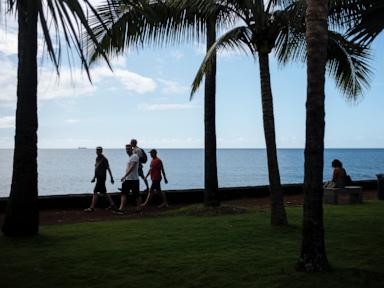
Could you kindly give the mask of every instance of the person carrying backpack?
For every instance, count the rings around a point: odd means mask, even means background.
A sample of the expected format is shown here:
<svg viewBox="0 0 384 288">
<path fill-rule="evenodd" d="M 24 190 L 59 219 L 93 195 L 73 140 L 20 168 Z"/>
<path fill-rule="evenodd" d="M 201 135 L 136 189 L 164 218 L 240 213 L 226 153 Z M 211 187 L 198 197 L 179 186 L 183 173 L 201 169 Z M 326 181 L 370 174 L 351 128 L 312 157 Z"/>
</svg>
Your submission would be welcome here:
<svg viewBox="0 0 384 288">
<path fill-rule="evenodd" d="M 130 143 L 132 147 L 133 151 L 134 154 L 138 155 L 139 159 L 139 163 L 138 172 L 140 178 L 142 178 L 146 186 L 146 190 L 144 191 L 149 191 L 149 187 L 148 182 L 144 175 L 143 168 L 143 164 L 145 164 L 146 163 L 148 158 L 144 150 L 137 146 L 137 141 L 136 139 L 132 139 Z"/>
</svg>

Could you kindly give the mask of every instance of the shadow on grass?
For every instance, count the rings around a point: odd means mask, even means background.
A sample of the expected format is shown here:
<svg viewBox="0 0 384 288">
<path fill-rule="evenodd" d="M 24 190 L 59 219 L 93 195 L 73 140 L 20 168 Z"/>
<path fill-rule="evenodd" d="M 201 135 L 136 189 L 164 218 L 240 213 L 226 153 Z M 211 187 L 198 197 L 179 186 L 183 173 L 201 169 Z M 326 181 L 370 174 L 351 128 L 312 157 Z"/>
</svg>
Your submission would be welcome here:
<svg viewBox="0 0 384 288">
<path fill-rule="evenodd" d="M 353 268 L 331 268 L 330 272 L 317 272 L 313 273 L 299 272 L 295 271 L 291 273 L 287 273 L 284 275 L 275 275 L 274 287 L 283 287 L 287 288 L 292 287 L 320 287 L 324 288 L 331 287 L 329 288 L 340 287 L 357 288 L 366 287 L 364 288 L 373 287 L 383 287 L 384 279 L 384 274 L 376 271 Z"/>
<path fill-rule="evenodd" d="M 200 203 L 195 205 L 191 205 L 174 210 L 162 213 L 161 215 L 166 216 L 198 216 L 202 217 L 209 216 L 232 215 L 242 214 L 251 212 L 251 210 L 247 208 L 224 205 L 216 207 L 206 207 Z"/>
</svg>

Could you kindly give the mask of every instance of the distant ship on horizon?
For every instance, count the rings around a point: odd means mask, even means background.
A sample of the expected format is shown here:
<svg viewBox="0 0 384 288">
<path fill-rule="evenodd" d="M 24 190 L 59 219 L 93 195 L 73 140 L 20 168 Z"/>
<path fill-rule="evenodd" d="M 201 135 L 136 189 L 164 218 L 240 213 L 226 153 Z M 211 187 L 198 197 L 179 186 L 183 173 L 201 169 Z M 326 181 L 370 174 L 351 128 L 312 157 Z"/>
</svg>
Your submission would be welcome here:
<svg viewBox="0 0 384 288">
<path fill-rule="evenodd" d="M 87 149 L 87 147 L 78 147 L 78 149 Z"/>
</svg>

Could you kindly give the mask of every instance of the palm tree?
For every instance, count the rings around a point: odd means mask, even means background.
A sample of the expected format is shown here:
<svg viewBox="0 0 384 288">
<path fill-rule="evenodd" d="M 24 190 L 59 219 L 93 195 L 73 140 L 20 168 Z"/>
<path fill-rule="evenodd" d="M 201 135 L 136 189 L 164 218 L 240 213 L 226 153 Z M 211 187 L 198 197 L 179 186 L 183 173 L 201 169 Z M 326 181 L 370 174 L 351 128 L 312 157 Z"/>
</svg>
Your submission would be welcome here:
<svg viewBox="0 0 384 288">
<path fill-rule="evenodd" d="M 39 18 L 47 46 L 47 50 L 58 71 L 60 64 L 60 52 L 54 48 L 49 30 L 47 17 L 44 11 L 49 10 L 56 32 L 63 31 L 65 35 L 65 41 L 69 44 L 74 44 L 75 48 L 79 53 L 82 63 L 88 72 L 88 67 L 83 53 L 76 26 L 72 22 L 76 19 L 92 36 L 92 32 L 89 28 L 84 12 L 78 1 L 61 0 L 43 2 L 38 0 L 8 0 L 8 11 L 17 10 L 18 20 L 18 67 L 16 123 L 12 184 L 2 230 L 6 236 L 24 236 L 37 234 L 39 226 L 38 198 L 37 145 L 37 131 L 38 127 L 37 106 L 37 87 L 38 83 L 37 66 L 37 26 Z M 93 7 L 85 1 L 89 8 Z"/>
<path fill-rule="evenodd" d="M 141 47 L 145 45 L 157 45 L 175 43 L 180 43 L 194 39 L 199 39 L 206 34 L 207 52 L 216 39 L 216 22 L 227 23 L 229 18 L 223 18 L 218 4 L 212 0 L 206 1 L 208 13 L 201 13 L 200 8 L 194 6 L 188 1 L 181 0 L 157 1 L 141 1 L 111 0 L 98 7 L 99 14 L 103 20 L 102 24 L 97 19 L 91 20 L 93 30 L 100 44 L 107 54 L 120 54 L 130 47 Z M 216 129 L 216 56 L 213 52 L 211 70 L 206 74 L 204 100 L 204 145 L 205 161 L 204 178 L 205 182 L 204 205 L 209 206 L 218 206 L 220 202 L 218 191 L 217 162 Z M 97 59 L 100 54 L 91 47 L 91 62 Z"/>
<path fill-rule="evenodd" d="M 327 57 L 328 35 L 328 8 L 327 1 L 321 0 L 307 0 L 306 20 L 307 58 L 307 97 L 306 110 L 307 110 L 306 131 L 304 185 L 304 210 L 302 242 L 300 257 L 297 264 L 297 269 L 307 271 L 322 271 L 330 269 L 325 249 L 324 236 L 323 209 L 322 205 L 323 191 L 323 167 L 325 115 L 324 103 L 325 97 L 324 92 L 325 76 L 325 72 Z"/>
<path fill-rule="evenodd" d="M 204 160 L 204 174 L 205 178 L 204 181 L 205 185 L 204 202 L 206 206 L 219 206 L 220 203 L 218 189 L 217 160 L 216 128 L 216 53 L 213 56 L 211 71 L 207 74 L 205 79 L 204 102 L 204 137 L 205 141 L 204 146 L 204 151 L 205 155 Z M 216 15 L 214 15 L 207 19 L 207 24 L 206 47 L 207 53 L 216 40 Z"/>
</svg>

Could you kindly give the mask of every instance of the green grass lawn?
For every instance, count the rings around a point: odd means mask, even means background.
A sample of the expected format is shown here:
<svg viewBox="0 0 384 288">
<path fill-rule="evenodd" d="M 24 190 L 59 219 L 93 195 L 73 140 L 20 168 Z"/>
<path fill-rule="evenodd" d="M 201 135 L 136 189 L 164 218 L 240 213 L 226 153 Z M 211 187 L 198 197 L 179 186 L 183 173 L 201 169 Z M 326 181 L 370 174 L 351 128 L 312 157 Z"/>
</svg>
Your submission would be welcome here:
<svg viewBox="0 0 384 288">
<path fill-rule="evenodd" d="M 291 225 L 287 227 L 273 227 L 269 225 L 270 218 L 268 213 L 255 211 L 243 214 L 206 217 L 200 216 L 173 216 L 66 225 L 42 226 L 39 236 L 28 239 L 14 239 L 0 236 L 0 287 L 232 287 L 379 287 L 384 287 L 384 202 L 375 201 L 353 206 L 325 206 L 326 236 L 326 246 L 329 260 L 333 268 L 332 272 L 308 274 L 294 271 L 294 265 L 300 252 L 302 207 L 287 208 Z"/>
</svg>

